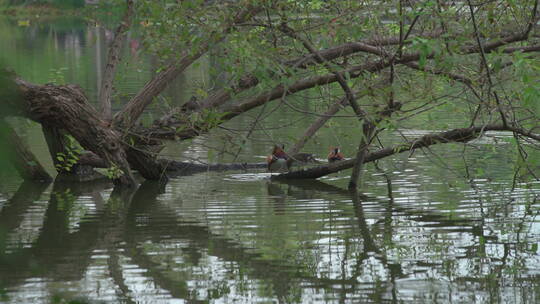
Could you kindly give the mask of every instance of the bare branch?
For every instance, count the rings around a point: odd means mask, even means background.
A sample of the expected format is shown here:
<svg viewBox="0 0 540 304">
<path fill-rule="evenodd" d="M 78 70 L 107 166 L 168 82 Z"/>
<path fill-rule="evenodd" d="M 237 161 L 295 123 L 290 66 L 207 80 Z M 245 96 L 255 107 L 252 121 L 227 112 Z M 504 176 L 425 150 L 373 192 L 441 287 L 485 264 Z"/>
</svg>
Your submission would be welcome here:
<svg viewBox="0 0 540 304">
<path fill-rule="evenodd" d="M 435 75 L 440 75 L 448 77 L 448 78 L 456 81 L 461 82 L 468 86 L 472 85 L 472 80 L 462 75 L 444 71 L 440 70 L 435 70 L 426 66 L 422 67 L 416 63 L 414 62 L 408 62 L 410 63 L 405 63 L 404 65 L 416 70 L 427 72 L 428 72 Z"/>
<path fill-rule="evenodd" d="M 385 53 L 379 48 L 382 46 L 400 44 L 400 37 L 376 37 L 376 38 L 365 40 L 358 42 L 347 43 L 328 49 L 319 51 L 319 53 L 325 61 L 329 61 L 356 53 L 363 52 L 381 56 Z M 255 76 L 248 74 L 243 77 L 234 85 L 228 88 L 219 90 L 201 102 L 203 108 L 214 107 L 228 102 L 232 97 L 232 93 L 239 93 L 245 90 L 255 87 L 259 82 Z M 305 68 L 317 62 L 314 58 L 314 54 L 311 53 L 285 62 L 284 65 L 300 68 Z M 434 38 L 440 36 L 442 31 L 437 30 L 420 36 L 426 38 Z M 411 43 L 404 40 L 404 44 Z"/>
<path fill-rule="evenodd" d="M 483 64 L 485 69 L 488 82 L 489 85 L 488 90 L 488 94 L 493 96 L 497 105 L 497 108 L 501 118 L 502 122 L 505 126 L 508 125 L 507 119 L 501 105 L 497 92 L 493 89 L 492 91 L 493 83 L 489 66 L 486 59 L 484 47 L 480 39 L 480 36 L 475 17 L 474 10 L 471 4 L 470 0 L 467 0 L 469 7 L 475 35 L 478 46 Z M 527 34 L 524 34 L 525 38 L 527 37 Z"/>
<path fill-rule="evenodd" d="M 391 37 L 387 38 L 377 38 L 360 42 L 347 43 L 333 48 L 319 51 L 324 60 L 328 61 L 356 53 L 363 52 L 380 56 L 385 56 L 384 52 L 379 46 L 399 44 L 399 37 Z M 231 87 L 226 89 L 221 89 L 200 103 L 204 105 L 222 105 L 229 101 L 232 97 L 231 91 L 236 94 L 256 86 L 259 82 L 257 78 L 248 74 L 241 79 L 238 83 Z M 524 39 L 522 33 L 509 36 L 505 36 L 494 42 L 488 44 L 484 47 L 484 51 L 490 52 L 502 46 L 515 42 L 520 41 Z M 309 54 L 302 57 L 288 61 L 284 64 L 291 66 L 304 68 L 315 63 L 314 59 L 315 55 Z M 537 51 L 536 47 L 518 47 L 514 48 L 508 48 L 503 52 L 510 53 L 518 51 L 529 52 Z M 478 47 L 463 47 L 460 53 L 467 54 L 479 53 Z M 411 58 L 410 54 L 405 56 L 404 60 L 396 60 L 395 63 L 404 63 L 418 60 L 418 58 Z M 437 37 L 442 34 L 442 30 L 437 30 L 430 33 L 419 37 Z M 429 54 L 426 59 L 432 59 L 435 54 Z M 409 41 L 403 41 L 404 45 Z M 250 79 L 247 83 L 244 79 Z"/>
<path fill-rule="evenodd" d="M 540 51 L 540 45 L 533 45 L 531 46 L 527 46 L 509 47 L 504 49 L 503 52 L 504 53 L 509 53 L 520 52 L 527 53 L 532 52 L 536 52 Z"/>
<path fill-rule="evenodd" d="M 341 98 L 331 105 L 326 112 L 322 115 L 314 122 L 307 129 L 304 133 L 291 149 L 287 152 L 292 155 L 298 153 L 309 139 L 329 120 L 339 111 L 345 106 L 347 105 L 347 98 Z"/>
<path fill-rule="evenodd" d="M 361 119 L 367 119 L 366 112 L 361 109 L 356 100 L 355 94 L 348 85 L 343 76 L 336 70 L 331 66 L 328 63 L 319 53 L 311 43 L 306 39 L 302 37 L 295 33 L 293 29 L 289 27 L 286 23 L 282 23 L 280 27 L 279 27 L 282 32 L 291 37 L 300 41 L 309 52 L 314 55 L 317 62 L 321 64 L 330 72 L 335 76 L 337 81 L 345 93 L 350 106 L 352 107 L 356 115 Z"/>
</svg>

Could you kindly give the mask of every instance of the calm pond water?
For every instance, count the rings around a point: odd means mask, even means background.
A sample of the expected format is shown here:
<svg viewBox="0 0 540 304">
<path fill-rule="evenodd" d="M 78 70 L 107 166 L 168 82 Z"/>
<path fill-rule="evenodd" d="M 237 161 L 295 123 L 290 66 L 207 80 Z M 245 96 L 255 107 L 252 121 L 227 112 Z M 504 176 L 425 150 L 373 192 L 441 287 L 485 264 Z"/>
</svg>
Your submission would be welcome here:
<svg viewBox="0 0 540 304">
<path fill-rule="evenodd" d="M 0 303 L 47 303 L 62 299 L 81 299 L 92 302 L 121 303 L 496 303 L 540 303 L 540 183 L 513 183 L 515 152 L 507 143 L 512 134 L 490 133 L 490 137 L 471 143 L 464 158 L 462 145 L 448 145 L 391 158 L 379 163 L 380 170 L 369 164 L 360 195 L 346 192 L 347 172 L 312 181 L 282 183 L 270 182 L 265 171 L 204 173 L 174 178 L 165 186 L 146 181 L 134 192 L 122 192 L 106 180 L 79 184 L 56 183 L 48 185 L 26 183 L 4 172 L 0 174 Z M 106 54 L 105 45 L 111 34 L 102 28 L 88 25 L 77 19 L 63 19 L 19 28 L 16 22 L 0 19 L 0 60 L 7 62 L 26 79 L 40 83 L 63 80 L 80 85 L 95 99 Z M 230 144 L 221 130 L 182 144 L 171 144 L 164 152 L 165 156 L 179 160 L 196 159 L 204 161 L 262 161 L 272 142 L 286 142 L 289 146 L 311 121 L 282 105 L 266 121 L 267 130 L 258 130 L 239 148 L 237 157 L 216 153 L 208 147 L 222 147 Z M 351 122 L 344 119 L 333 123 L 307 145 L 305 149 L 324 159 L 328 145 L 340 144 L 349 156 L 357 144 Z M 126 53 L 132 63 L 122 68 L 128 72 L 119 81 L 122 93 L 133 94 L 150 75 L 156 64 L 141 54 L 135 38 L 130 36 Z M 180 104 L 199 88 L 207 88 L 217 81 L 204 72 L 213 59 L 203 58 L 198 68 L 187 71 L 167 92 L 168 104 Z M 17 128 L 49 170 L 53 171 L 39 126 L 16 121 Z M 392 142 L 402 135 L 414 137 L 433 129 L 418 120 L 417 125 L 388 136 L 384 140 Z M 238 118 L 224 126 L 243 135 L 249 127 L 249 122 Z M 145 119 L 150 120 L 167 108 L 156 106 Z M 451 122 L 457 118 L 442 112 L 436 119 Z M 308 111 L 313 105 L 299 103 Z"/>
</svg>

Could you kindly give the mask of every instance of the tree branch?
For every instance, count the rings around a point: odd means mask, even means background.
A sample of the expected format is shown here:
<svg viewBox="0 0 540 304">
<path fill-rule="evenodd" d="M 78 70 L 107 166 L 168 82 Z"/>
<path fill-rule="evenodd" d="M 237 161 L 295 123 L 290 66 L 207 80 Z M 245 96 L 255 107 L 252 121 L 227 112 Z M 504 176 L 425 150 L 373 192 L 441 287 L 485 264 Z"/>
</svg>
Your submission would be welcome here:
<svg viewBox="0 0 540 304">
<path fill-rule="evenodd" d="M 348 43 L 332 48 L 319 51 L 324 60 L 328 61 L 345 56 L 360 52 L 364 52 L 384 57 L 385 53 L 379 46 L 399 44 L 399 37 L 390 37 L 388 38 L 376 38 L 369 40 L 358 42 Z M 236 94 L 254 87 L 260 82 L 254 75 L 247 74 L 236 84 L 228 88 L 221 89 L 206 99 L 200 102 L 203 108 L 209 108 L 224 104 L 232 99 L 232 93 Z M 505 36 L 496 41 L 485 46 L 484 50 L 490 52 L 501 46 L 523 40 L 522 34 L 517 35 Z M 299 58 L 288 61 L 284 64 L 291 66 L 295 66 L 304 68 L 315 63 L 314 59 L 315 55 L 309 54 Z M 536 47 L 517 47 L 513 48 L 508 48 L 503 52 L 510 53 L 517 51 L 530 52 L 537 51 Z M 474 47 L 463 47 L 460 53 L 467 54 L 477 53 L 478 49 Z M 441 35 L 442 30 L 437 30 L 419 37 L 437 37 Z M 409 54 L 403 61 L 395 61 L 395 63 L 403 63 L 418 60 L 414 59 L 410 60 Z M 161 125 L 165 126 L 169 123 L 163 123 L 163 121 L 167 121 L 173 125 L 175 120 L 171 120 L 169 114 L 169 118 L 163 119 Z M 430 54 L 426 59 L 432 59 L 434 54 Z M 403 41 L 404 45 L 410 42 Z"/>
<path fill-rule="evenodd" d="M 213 39 L 202 44 L 194 54 L 191 54 L 187 51 L 182 52 L 180 58 L 167 66 L 164 70 L 158 73 L 155 77 L 145 84 L 143 88 L 130 100 L 123 110 L 119 112 L 115 115 L 113 120 L 115 125 L 128 129 L 136 122 L 145 109 L 152 101 L 156 97 L 167 87 L 169 83 L 179 75 L 189 66 L 208 51 L 210 47 L 224 40 L 228 34 L 233 30 L 235 25 L 248 19 L 258 12 L 261 8 L 249 5 L 240 12 L 226 25 L 221 34 L 217 35 Z"/>
<path fill-rule="evenodd" d="M 350 105 L 359 119 L 367 119 L 367 113 L 361 109 L 356 100 L 355 94 L 348 85 L 344 77 L 336 70 L 324 59 L 310 42 L 306 39 L 296 34 L 297 33 L 285 23 L 282 23 L 280 27 L 279 27 L 282 32 L 287 35 L 294 39 L 299 40 L 308 51 L 315 56 L 315 60 L 320 64 L 321 64 L 330 72 L 335 76 L 337 81 L 345 93 L 347 99 Z"/>
<path fill-rule="evenodd" d="M 121 141 L 121 133 L 109 128 L 107 122 L 102 119 L 99 114 L 88 102 L 87 98 L 79 87 L 72 85 L 63 86 L 47 85 L 35 85 L 18 79 L 14 81 L 18 87 L 21 97 L 17 100 L 7 100 L 11 108 L 19 108 L 24 116 L 40 123 L 48 124 L 54 128 L 66 130 L 72 136 L 86 149 L 94 152 L 107 162 L 108 166 L 120 169 L 123 173 L 116 178 L 119 183 L 127 185 L 135 185 L 135 180 L 131 172 L 131 168 L 126 160 L 126 152 Z"/>
<path fill-rule="evenodd" d="M 364 160 L 364 163 L 375 161 L 392 155 L 409 151 L 420 148 L 428 147 L 436 144 L 456 142 L 467 142 L 477 138 L 487 131 L 509 131 L 540 141 L 540 134 L 536 134 L 522 128 L 502 125 L 486 125 L 473 127 L 456 129 L 444 132 L 427 134 L 410 142 L 383 149 L 367 154 Z M 305 170 L 294 171 L 274 176 L 271 179 L 313 179 L 348 169 L 353 168 L 356 158 L 333 163 Z"/>
<path fill-rule="evenodd" d="M 304 133 L 291 149 L 287 152 L 291 155 L 298 153 L 303 147 L 308 140 L 329 120 L 339 111 L 348 104 L 346 98 L 341 98 L 335 102 L 329 107 L 327 111 L 308 127 Z"/>
<path fill-rule="evenodd" d="M 475 35 L 482 61 L 482 63 L 486 72 L 487 79 L 488 83 L 488 95 L 493 95 L 497 106 L 497 109 L 500 115 L 503 124 L 506 126 L 508 125 L 507 119 L 496 91 L 492 90 L 493 86 L 493 83 L 491 75 L 490 68 L 485 55 L 484 47 L 480 39 L 480 36 L 475 17 L 474 10 L 471 4 L 470 0 L 467 0 L 470 10 L 471 18 L 473 25 Z M 524 35 L 527 37 L 527 34 Z"/>
<path fill-rule="evenodd" d="M 404 65 L 416 70 L 427 72 L 434 75 L 440 75 L 448 77 L 448 78 L 456 81 L 461 82 L 468 86 L 472 86 L 472 80 L 462 75 L 444 71 L 440 70 L 435 70 L 426 66 L 422 67 L 416 63 L 414 62 L 408 62 L 410 63 L 405 63 Z"/>
<path fill-rule="evenodd" d="M 319 53 L 325 61 L 330 61 L 337 58 L 344 57 L 359 52 L 364 52 L 379 55 L 384 55 L 383 51 L 379 48 L 382 46 L 400 44 L 400 37 L 376 37 L 376 38 L 365 40 L 358 42 L 346 43 L 339 46 L 319 51 Z M 256 86 L 260 82 L 254 75 L 248 74 L 243 77 L 235 84 L 230 87 L 221 89 L 199 103 L 202 109 L 216 107 L 227 102 L 232 98 L 232 94 L 236 94 Z M 293 67 L 304 68 L 316 63 L 314 59 L 315 55 L 311 53 L 288 61 L 283 64 Z M 440 36 L 443 31 L 436 30 L 432 32 L 419 37 L 434 38 Z M 410 42 L 404 41 L 405 44 Z"/>
<path fill-rule="evenodd" d="M 248 97 L 224 108 L 221 121 L 227 121 L 241 114 L 272 100 L 279 99 L 297 92 L 319 86 L 327 85 L 337 81 L 337 76 L 331 73 L 324 75 L 308 77 L 297 81 L 287 87 L 279 85 L 269 90 L 252 97 Z M 165 121 L 161 121 L 150 128 L 140 132 L 141 135 L 145 137 L 167 139 L 187 139 L 195 137 L 209 130 L 203 125 L 194 125 L 186 126 L 184 121 L 170 118 Z M 420 57 L 420 53 L 405 53 L 399 58 L 392 60 L 379 59 L 370 61 L 360 65 L 353 66 L 346 70 L 338 72 L 343 76 L 347 73 L 351 79 L 359 77 L 364 73 L 371 73 L 380 71 L 388 67 L 393 64 L 405 64 L 418 61 Z M 509 43 L 519 41 L 517 38 L 523 39 L 523 35 L 513 35 L 503 37 L 495 42 L 486 44 L 483 50 L 488 52 Z M 474 47 L 462 47 L 460 53 L 465 54 L 471 54 L 479 51 Z M 426 55 L 426 59 L 433 59 L 436 55 L 433 53 Z M 382 51 L 378 50 L 376 55 L 382 55 Z M 251 79 L 251 83 L 256 84 L 255 79 Z M 512 51 L 521 51 L 520 47 Z M 252 87 L 251 85 L 246 85 L 245 89 Z M 230 98 L 230 94 L 226 94 L 225 98 Z M 228 100 L 221 100 L 221 104 Z M 238 91 L 245 90 L 240 88 Z"/>
<path fill-rule="evenodd" d="M 394 37 L 386 37 L 376 38 L 355 42 L 347 43 L 334 47 L 319 51 L 320 57 L 321 55 L 326 62 L 334 59 L 351 55 L 355 53 L 362 52 L 381 55 L 382 51 L 379 47 L 393 45 L 400 45 L 400 36 Z M 317 63 L 314 54 L 308 54 L 298 58 L 291 60 L 285 62 L 285 65 L 300 68 L 306 68 L 311 65 Z M 440 36 L 444 32 L 441 30 L 435 30 L 431 32 L 417 37 L 426 38 L 435 38 Z M 403 41 L 403 44 L 407 44 L 411 41 Z"/>
<path fill-rule="evenodd" d="M 111 103 L 111 98 L 114 78 L 117 66 L 121 59 L 120 54 L 124 40 L 126 36 L 126 32 L 129 28 L 131 23 L 131 18 L 134 13 L 134 4 L 133 0 L 126 0 L 127 6 L 125 16 L 116 30 L 114 39 L 110 46 L 108 55 L 107 64 L 105 68 L 104 74 L 99 95 L 100 110 L 105 120 L 111 120 L 112 116 Z"/>
</svg>

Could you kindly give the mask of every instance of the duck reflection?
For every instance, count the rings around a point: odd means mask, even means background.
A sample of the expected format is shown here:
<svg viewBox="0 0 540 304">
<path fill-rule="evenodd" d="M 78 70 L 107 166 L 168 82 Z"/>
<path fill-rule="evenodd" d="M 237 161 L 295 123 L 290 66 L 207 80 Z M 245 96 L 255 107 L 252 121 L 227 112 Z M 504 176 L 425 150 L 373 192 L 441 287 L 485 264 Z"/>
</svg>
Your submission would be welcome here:
<svg viewBox="0 0 540 304">
<path fill-rule="evenodd" d="M 285 214 L 287 195 L 281 184 L 275 183 L 269 181 L 269 182 L 266 183 L 267 187 L 267 191 L 270 198 L 273 202 L 273 206 L 274 214 L 277 215 L 281 215 Z"/>
<path fill-rule="evenodd" d="M 274 210 L 274 214 L 279 215 L 285 214 L 288 199 L 289 200 L 309 200 L 320 199 L 320 189 L 332 189 L 332 186 L 318 181 L 304 181 L 300 180 L 278 181 L 271 180 L 266 183 L 267 187 L 267 193 L 273 202 Z"/>
</svg>

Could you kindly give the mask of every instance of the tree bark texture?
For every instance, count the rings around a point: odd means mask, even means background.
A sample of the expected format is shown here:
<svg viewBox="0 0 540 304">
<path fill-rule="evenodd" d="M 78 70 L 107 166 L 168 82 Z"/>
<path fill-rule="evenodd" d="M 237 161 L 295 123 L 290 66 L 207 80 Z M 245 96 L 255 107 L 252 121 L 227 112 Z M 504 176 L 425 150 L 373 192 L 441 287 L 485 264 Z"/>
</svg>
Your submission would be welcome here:
<svg viewBox="0 0 540 304">
<path fill-rule="evenodd" d="M 56 169 L 59 173 L 65 171 L 62 167 L 62 163 L 59 161 L 57 157 L 60 152 L 66 154 L 66 144 L 64 139 L 65 133 L 58 129 L 51 126 L 47 124 L 42 124 L 42 131 L 47 144 L 50 155 L 54 165 Z"/>
<path fill-rule="evenodd" d="M 122 143 L 122 137 L 120 133 L 110 128 L 109 124 L 101 118 L 99 114 L 88 102 L 87 98 L 79 87 L 71 85 L 64 86 L 46 85 L 33 85 L 17 78 L 16 82 L 19 86 L 22 97 L 14 107 L 22 106 L 25 116 L 37 122 L 48 125 L 53 128 L 66 130 L 71 135 L 86 149 L 92 151 L 98 155 L 111 167 L 116 167 L 124 172 L 118 179 L 121 184 L 134 185 L 135 181 L 128 163 L 126 152 Z"/>
</svg>

